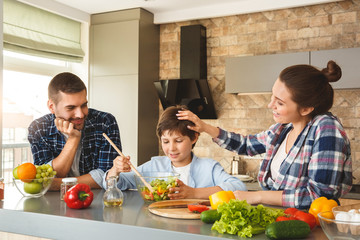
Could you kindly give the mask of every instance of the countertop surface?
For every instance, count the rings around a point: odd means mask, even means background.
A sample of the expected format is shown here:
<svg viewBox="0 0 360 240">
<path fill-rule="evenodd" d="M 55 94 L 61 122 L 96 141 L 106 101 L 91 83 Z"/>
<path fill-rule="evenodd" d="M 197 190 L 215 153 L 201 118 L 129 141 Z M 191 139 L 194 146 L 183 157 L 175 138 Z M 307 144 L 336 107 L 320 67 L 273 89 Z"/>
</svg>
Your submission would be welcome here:
<svg viewBox="0 0 360 240">
<path fill-rule="evenodd" d="M 220 234 L 215 231 L 211 231 L 211 224 L 206 224 L 198 220 L 187 220 L 166 218 L 155 215 L 148 211 L 148 205 L 142 199 L 137 191 L 124 191 L 124 203 L 122 207 L 112 208 L 105 207 L 102 200 L 104 190 L 93 190 L 94 194 L 94 199 L 90 207 L 86 209 L 77 210 L 68 208 L 64 202 L 60 200 L 59 192 L 47 192 L 44 197 L 36 198 L 24 198 L 12 184 L 7 184 L 5 191 L 5 199 L 0 202 L 0 231 L 16 233 L 53 239 L 100 239 L 104 237 L 117 237 L 121 236 L 125 239 L 140 239 L 155 240 L 172 238 L 172 240 L 181 239 L 242 239 L 237 236 L 225 234 Z M 327 239 L 325 235 L 320 227 L 316 227 L 312 232 L 307 239 Z M 266 239 L 265 234 L 255 235 L 254 239 Z"/>
</svg>

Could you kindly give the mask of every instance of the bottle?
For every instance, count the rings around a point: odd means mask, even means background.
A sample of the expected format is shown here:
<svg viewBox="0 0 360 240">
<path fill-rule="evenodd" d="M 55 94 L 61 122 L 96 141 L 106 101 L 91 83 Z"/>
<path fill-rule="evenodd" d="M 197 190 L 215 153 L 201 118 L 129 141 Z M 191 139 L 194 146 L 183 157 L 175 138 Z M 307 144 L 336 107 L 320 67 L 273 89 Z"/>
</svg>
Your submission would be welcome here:
<svg viewBox="0 0 360 240">
<path fill-rule="evenodd" d="M 60 199 L 63 200 L 66 192 L 73 186 L 77 184 L 77 178 L 73 177 L 71 178 L 63 178 L 62 181 L 60 192 Z"/>
<path fill-rule="evenodd" d="M 4 198 L 4 193 L 5 189 L 4 178 L 0 178 L 0 200 L 3 200 Z"/>
<path fill-rule="evenodd" d="M 238 175 L 239 173 L 239 160 L 234 157 L 236 156 L 234 156 L 232 161 L 231 164 L 231 174 L 234 175 Z"/>
<path fill-rule="evenodd" d="M 105 206 L 108 207 L 118 207 L 122 206 L 124 197 L 123 198 L 123 194 L 121 191 L 117 186 L 117 176 L 111 176 L 107 181 L 107 188 L 103 196 L 103 201 Z"/>
</svg>

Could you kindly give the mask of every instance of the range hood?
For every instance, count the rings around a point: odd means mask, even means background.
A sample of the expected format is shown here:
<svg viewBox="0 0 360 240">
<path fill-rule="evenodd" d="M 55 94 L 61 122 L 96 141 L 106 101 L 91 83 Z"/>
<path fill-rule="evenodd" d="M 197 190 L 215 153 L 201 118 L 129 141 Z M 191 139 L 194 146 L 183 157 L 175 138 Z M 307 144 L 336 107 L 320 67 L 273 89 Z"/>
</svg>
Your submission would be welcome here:
<svg viewBox="0 0 360 240">
<path fill-rule="evenodd" d="M 180 79 L 173 79 L 161 80 L 154 82 L 159 98 L 164 109 L 169 106 L 181 104 L 181 105 L 185 105 L 193 112 L 203 119 L 215 119 L 217 118 L 213 100 L 207 80 L 207 61 L 206 38 L 206 28 L 200 25 L 181 26 L 180 51 Z"/>
</svg>

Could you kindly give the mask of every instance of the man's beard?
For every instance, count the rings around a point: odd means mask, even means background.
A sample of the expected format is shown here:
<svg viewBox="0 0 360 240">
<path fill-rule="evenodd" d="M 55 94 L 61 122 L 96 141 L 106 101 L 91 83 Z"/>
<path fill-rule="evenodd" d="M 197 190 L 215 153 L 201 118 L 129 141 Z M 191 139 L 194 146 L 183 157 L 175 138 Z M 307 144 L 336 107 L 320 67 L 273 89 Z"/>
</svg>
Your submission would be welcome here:
<svg viewBox="0 0 360 240">
<path fill-rule="evenodd" d="M 83 120 L 81 124 L 77 124 L 72 121 L 76 121 L 80 119 L 80 118 L 76 118 L 76 119 L 71 118 L 69 121 L 70 122 L 74 125 L 74 129 L 76 129 L 80 131 L 81 129 L 82 131 L 85 125 L 85 121 L 87 116 L 83 117 L 85 118 L 81 118 Z"/>
</svg>

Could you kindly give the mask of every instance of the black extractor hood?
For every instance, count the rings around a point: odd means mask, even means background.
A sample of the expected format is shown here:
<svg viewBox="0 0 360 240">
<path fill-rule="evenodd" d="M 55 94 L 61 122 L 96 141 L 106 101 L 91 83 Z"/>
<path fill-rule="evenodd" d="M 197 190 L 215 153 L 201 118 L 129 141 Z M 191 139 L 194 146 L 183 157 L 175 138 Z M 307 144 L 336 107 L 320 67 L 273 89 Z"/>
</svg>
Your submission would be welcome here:
<svg viewBox="0 0 360 240">
<path fill-rule="evenodd" d="M 180 79 L 171 79 L 155 81 L 154 83 L 162 105 L 164 109 L 170 106 L 180 104 L 185 105 L 194 113 L 203 119 L 216 119 L 217 117 L 207 78 L 206 28 L 201 25 L 181 26 L 180 53 Z"/>
</svg>

